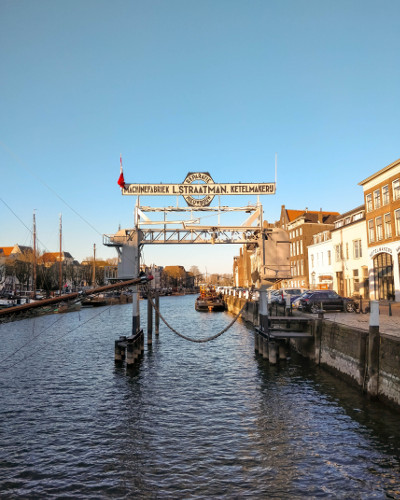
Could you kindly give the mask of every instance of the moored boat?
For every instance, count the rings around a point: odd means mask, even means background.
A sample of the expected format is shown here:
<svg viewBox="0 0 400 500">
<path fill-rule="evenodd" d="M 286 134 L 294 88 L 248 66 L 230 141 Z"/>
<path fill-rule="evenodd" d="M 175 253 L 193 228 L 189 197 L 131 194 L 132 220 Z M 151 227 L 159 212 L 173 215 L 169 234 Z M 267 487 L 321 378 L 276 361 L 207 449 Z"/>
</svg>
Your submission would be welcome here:
<svg viewBox="0 0 400 500">
<path fill-rule="evenodd" d="M 200 294 L 197 298 L 195 302 L 195 309 L 198 311 L 210 312 L 217 311 L 225 311 L 225 304 L 223 300 L 222 296 L 215 291 L 214 287 L 210 286 L 200 285 Z"/>
</svg>

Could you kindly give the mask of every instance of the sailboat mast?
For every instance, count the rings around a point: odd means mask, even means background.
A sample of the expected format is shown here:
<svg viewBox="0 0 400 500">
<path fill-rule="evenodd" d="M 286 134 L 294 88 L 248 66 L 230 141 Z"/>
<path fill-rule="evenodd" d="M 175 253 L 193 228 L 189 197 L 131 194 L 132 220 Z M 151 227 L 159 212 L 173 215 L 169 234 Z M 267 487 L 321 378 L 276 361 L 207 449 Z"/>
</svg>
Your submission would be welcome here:
<svg viewBox="0 0 400 500">
<path fill-rule="evenodd" d="M 36 223 L 35 212 L 33 212 L 33 281 L 32 285 L 33 291 L 33 298 L 36 298 L 37 276 L 37 256 L 36 251 L 37 253 L 36 246 Z"/>
<path fill-rule="evenodd" d="M 60 214 L 60 219 L 59 242 L 59 292 L 61 296 L 62 290 L 62 214 Z"/>
</svg>

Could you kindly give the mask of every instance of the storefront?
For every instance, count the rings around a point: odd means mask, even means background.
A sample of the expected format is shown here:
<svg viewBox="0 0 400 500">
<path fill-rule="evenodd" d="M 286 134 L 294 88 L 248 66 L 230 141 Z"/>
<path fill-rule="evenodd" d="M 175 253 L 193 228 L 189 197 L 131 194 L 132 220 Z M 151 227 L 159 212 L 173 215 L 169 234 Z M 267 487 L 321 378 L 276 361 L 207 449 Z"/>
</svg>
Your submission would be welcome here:
<svg viewBox="0 0 400 500">
<path fill-rule="evenodd" d="M 370 264 L 369 268 L 370 284 L 370 299 L 375 300 L 394 300 L 400 303 L 400 278 L 399 271 L 400 253 L 400 248 L 397 243 L 374 248 L 370 254 Z"/>
</svg>

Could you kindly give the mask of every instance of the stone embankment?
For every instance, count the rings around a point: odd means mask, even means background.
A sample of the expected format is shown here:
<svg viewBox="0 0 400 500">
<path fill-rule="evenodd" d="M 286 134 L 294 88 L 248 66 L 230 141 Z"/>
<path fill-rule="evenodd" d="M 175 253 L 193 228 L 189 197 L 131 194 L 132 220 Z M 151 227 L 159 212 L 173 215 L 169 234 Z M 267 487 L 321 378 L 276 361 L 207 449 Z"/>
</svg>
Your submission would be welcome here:
<svg viewBox="0 0 400 500">
<path fill-rule="evenodd" d="M 309 339 L 291 339 L 290 344 L 295 350 L 312 361 L 357 386 L 368 395 L 376 398 L 400 410 L 400 307 L 393 303 L 390 309 L 385 304 L 381 309 L 379 317 L 379 328 L 371 335 L 370 314 L 342 313 L 333 313 L 325 314 L 322 320 L 313 315 L 303 314 L 297 311 L 292 314 L 306 316 L 314 319 L 310 323 L 310 328 L 313 338 Z M 259 323 L 258 301 L 249 301 L 241 318 L 257 327 Z M 237 314 L 247 299 L 233 296 L 224 296 L 228 311 Z"/>
</svg>

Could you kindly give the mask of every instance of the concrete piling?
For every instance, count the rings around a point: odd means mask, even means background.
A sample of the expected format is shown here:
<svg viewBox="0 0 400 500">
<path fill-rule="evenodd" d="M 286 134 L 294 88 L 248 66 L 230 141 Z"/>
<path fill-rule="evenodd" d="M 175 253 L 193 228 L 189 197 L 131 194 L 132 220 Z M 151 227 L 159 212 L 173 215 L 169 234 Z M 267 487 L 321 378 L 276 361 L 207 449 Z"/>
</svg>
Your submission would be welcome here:
<svg viewBox="0 0 400 500">
<path fill-rule="evenodd" d="M 277 359 L 278 349 L 276 342 L 271 342 L 270 340 L 268 347 L 268 357 L 270 364 L 275 364 L 277 363 Z"/>
<path fill-rule="evenodd" d="M 120 363 L 122 362 L 121 351 L 119 343 L 121 341 L 117 340 L 115 342 L 115 353 L 114 358 L 116 363 Z"/>
<path fill-rule="evenodd" d="M 267 292 L 264 286 L 259 291 L 259 322 L 261 331 L 266 332 L 268 332 L 268 311 Z"/>
<path fill-rule="evenodd" d="M 134 346 L 133 339 L 132 341 L 131 339 L 127 341 L 126 354 L 126 363 L 127 367 L 131 366 L 133 365 L 135 360 L 134 353 Z"/>
<path fill-rule="evenodd" d="M 279 357 L 279 361 L 286 361 L 287 357 L 287 348 L 284 342 L 280 342 L 278 347 Z"/>
<path fill-rule="evenodd" d="M 256 330 L 254 333 L 254 345 L 255 353 L 258 353 L 259 351 L 259 335 Z"/>
<path fill-rule="evenodd" d="M 262 338 L 262 342 L 263 348 L 262 355 L 264 359 L 269 359 L 269 343 L 267 339 L 266 338 Z"/>
</svg>

